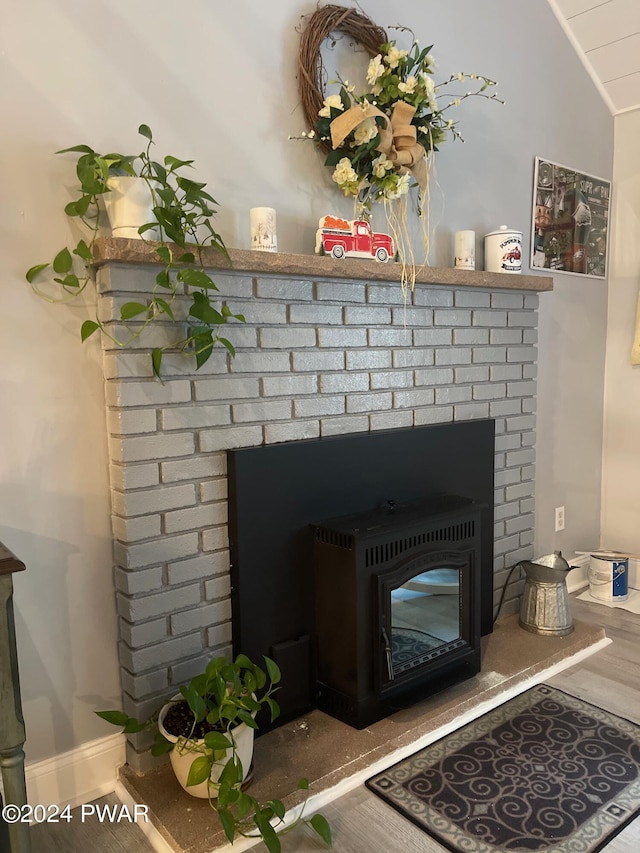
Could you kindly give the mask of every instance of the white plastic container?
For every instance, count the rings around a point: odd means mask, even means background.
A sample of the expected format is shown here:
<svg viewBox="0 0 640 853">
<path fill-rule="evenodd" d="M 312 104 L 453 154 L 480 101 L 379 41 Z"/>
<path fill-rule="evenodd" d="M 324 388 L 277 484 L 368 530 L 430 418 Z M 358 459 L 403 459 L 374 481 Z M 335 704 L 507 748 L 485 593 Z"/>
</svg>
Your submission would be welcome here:
<svg viewBox="0 0 640 853">
<path fill-rule="evenodd" d="M 515 274 L 520 274 L 522 270 L 522 232 L 513 230 L 504 225 L 497 230 L 489 233 L 484 238 L 485 270 L 491 272 L 499 272 Z"/>
</svg>

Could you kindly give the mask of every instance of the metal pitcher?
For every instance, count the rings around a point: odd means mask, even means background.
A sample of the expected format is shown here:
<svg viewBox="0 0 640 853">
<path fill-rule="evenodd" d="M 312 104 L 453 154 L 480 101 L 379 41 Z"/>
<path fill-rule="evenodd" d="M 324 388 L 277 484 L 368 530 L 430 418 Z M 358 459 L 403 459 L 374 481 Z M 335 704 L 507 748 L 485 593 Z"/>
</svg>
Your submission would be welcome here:
<svg viewBox="0 0 640 853">
<path fill-rule="evenodd" d="M 569 601 L 566 583 L 566 575 L 572 568 L 562 556 L 560 550 L 532 561 L 521 561 L 517 564 L 525 571 L 525 584 L 521 604 L 519 622 L 520 626 L 529 632 L 546 635 L 561 636 L 571 633 L 574 629 L 569 607 Z"/>
</svg>

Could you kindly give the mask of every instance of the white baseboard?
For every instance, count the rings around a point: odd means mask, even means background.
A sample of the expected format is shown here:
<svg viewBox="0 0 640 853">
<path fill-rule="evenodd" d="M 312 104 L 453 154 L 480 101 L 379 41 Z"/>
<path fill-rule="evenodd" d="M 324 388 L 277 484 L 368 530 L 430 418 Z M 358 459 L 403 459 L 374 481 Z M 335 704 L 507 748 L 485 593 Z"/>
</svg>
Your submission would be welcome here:
<svg viewBox="0 0 640 853">
<path fill-rule="evenodd" d="M 85 743 L 74 749 L 51 758 L 26 764 L 25 771 L 28 803 L 32 806 L 39 804 L 75 807 L 115 791 L 119 768 L 126 762 L 125 749 L 125 737 L 121 734 L 116 734 Z"/>
</svg>

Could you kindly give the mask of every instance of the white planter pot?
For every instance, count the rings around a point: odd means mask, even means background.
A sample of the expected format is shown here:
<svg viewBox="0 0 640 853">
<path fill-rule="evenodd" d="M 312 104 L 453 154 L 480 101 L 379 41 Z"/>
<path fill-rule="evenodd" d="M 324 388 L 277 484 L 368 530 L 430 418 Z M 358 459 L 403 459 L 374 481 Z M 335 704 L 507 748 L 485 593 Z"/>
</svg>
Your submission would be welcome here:
<svg viewBox="0 0 640 853">
<path fill-rule="evenodd" d="M 174 773 L 181 787 L 190 795 L 200 798 L 217 798 L 217 790 L 215 785 L 209 785 L 206 781 L 194 786 L 186 786 L 191 763 L 203 753 L 184 745 L 185 740 L 169 733 L 164 727 L 163 722 L 167 712 L 174 701 L 183 700 L 180 694 L 172 698 L 172 702 L 163 707 L 158 717 L 158 728 L 163 736 L 176 745 L 170 753 L 170 759 Z M 248 777 L 251 766 L 254 742 L 254 730 L 242 723 L 229 733 L 236 746 L 236 753 L 241 762 L 243 770 L 243 781 Z M 230 748 L 221 760 L 214 763 L 210 777 L 212 782 L 217 782 L 224 767 L 233 753 Z M 202 740 L 194 742 L 199 745 L 203 744 Z"/>
<path fill-rule="evenodd" d="M 139 227 L 155 220 L 153 213 L 153 197 L 148 184 L 143 178 L 131 176 L 113 176 L 107 181 L 110 191 L 102 196 L 105 208 L 113 236 L 137 239 L 143 239 L 138 232 Z M 144 233 L 144 239 L 157 239 L 158 233 L 156 229 L 150 230 Z"/>
</svg>

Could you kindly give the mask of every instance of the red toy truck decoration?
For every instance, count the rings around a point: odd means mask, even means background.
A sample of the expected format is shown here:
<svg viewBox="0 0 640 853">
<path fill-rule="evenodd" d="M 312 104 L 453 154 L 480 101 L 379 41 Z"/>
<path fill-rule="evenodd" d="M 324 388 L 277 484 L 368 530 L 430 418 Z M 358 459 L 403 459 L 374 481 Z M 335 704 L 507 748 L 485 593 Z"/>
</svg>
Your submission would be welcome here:
<svg viewBox="0 0 640 853">
<path fill-rule="evenodd" d="M 319 254 L 329 254 L 338 259 L 345 257 L 374 258 L 382 263 L 394 258 L 395 254 L 394 243 L 392 237 L 385 233 L 373 232 L 370 225 L 364 220 L 355 220 L 351 221 L 328 215 L 321 218 L 319 222 L 319 227 L 316 233 L 316 244 L 315 251 Z"/>
</svg>

